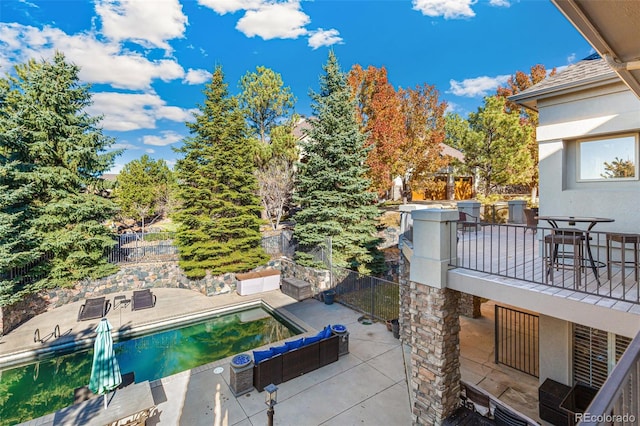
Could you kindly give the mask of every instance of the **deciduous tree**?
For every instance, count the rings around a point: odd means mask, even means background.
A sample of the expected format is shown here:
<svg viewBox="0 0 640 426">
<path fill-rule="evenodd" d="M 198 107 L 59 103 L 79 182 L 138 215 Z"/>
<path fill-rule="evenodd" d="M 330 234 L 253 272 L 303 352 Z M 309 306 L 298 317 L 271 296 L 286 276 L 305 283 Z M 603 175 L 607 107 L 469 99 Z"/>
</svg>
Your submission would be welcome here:
<svg viewBox="0 0 640 426">
<path fill-rule="evenodd" d="M 295 217 L 296 222 L 295 235 L 302 249 L 296 255 L 298 260 L 305 265 L 313 262 L 308 252 L 319 245 L 324 245 L 325 237 L 332 237 L 334 263 L 364 272 L 371 271 L 377 272 L 383 268 L 382 257 L 377 248 L 378 240 L 375 235 L 375 218 L 379 215 L 375 204 L 376 194 L 369 191 L 370 183 L 367 178 L 365 137 L 359 130 L 354 102 L 344 74 L 340 69 L 335 55 L 331 50 L 327 62 L 323 67 L 325 73 L 320 78 L 320 91 L 310 93 L 314 115 L 310 121 L 309 140 L 302 148 L 304 157 L 298 175 L 295 197 L 301 208 Z"/>
<path fill-rule="evenodd" d="M 401 150 L 406 139 L 405 122 L 401 106 L 401 100 L 399 95 L 388 80 L 386 68 L 369 67 L 365 70 L 359 65 L 355 65 L 348 74 L 348 81 L 356 101 L 360 126 L 361 131 L 367 136 L 366 143 L 370 150 L 367 159 L 368 171 L 367 175 L 371 182 L 372 188 L 382 197 L 391 189 L 394 177 L 404 172 L 398 161 L 402 154 Z"/>
<path fill-rule="evenodd" d="M 411 187 L 421 186 L 427 188 L 434 182 L 433 175 L 447 165 L 448 159 L 441 155 L 443 142 L 445 138 L 445 123 L 444 116 L 447 105 L 445 101 L 440 101 L 437 89 L 433 86 L 423 84 L 415 87 L 400 91 L 402 110 L 405 122 L 405 136 L 399 149 L 396 161 L 396 171 L 403 179 L 406 200 Z"/>
<path fill-rule="evenodd" d="M 145 154 L 140 158 L 127 163 L 117 177 L 116 187 L 114 193 L 116 201 L 120 208 L 120 214 L 125 217 L 139 219 L 142 224 L 142 231 L 144 234 L 145 222 L 150 218 L 152 223 L 158 218 L 168 214 L 172 204 L 172 189 L 175 185 L 175 180 L 172 172 L 164 160 L 154 160 Z"/>
<path fill-rule="evenodd" d="M 2 279 L 0 293 L 0 304 L 7 304 L 20 299 L 24 294 L 51 287 L 73 285 L 77 280 L 105 276 L 117 268 L 107 263 L 106 255 L 114 243 L 113 234 L 102 224 L 114 214 L 116 207 L 114 203 L 103 196 L 101 175 L 112 167 L 117 151 L 105 152 L 114 141 L 103 134 L 99 127 L 100 117 L 91 117 L 83 110 L 92 103 L 89 86 L 80 84 L 78 77 L 79 68 L 67 62 L 62 53 L 56 53 L 51 61 L 31 61 L 15 67 L 15 73 L 1 80 L 0 87 L 0 190 L 0 253 L 10 253 L 0 261 Z M 12 274 L 10 269 L 23 266 L 22 273 Z M 17 234 L 23 241 L 16 241 Z"/>
<path fill-rule="evenodd" d="M 209 270 L 212 274 L 247 271 L 265 262 L 268 258 L 261 246 L 260 225 L 260 201 L 257 196 L 257 184 L 255 176 L 255 155 L 253 146 L 248 139 L 248 131 L 244 114 L 236 98 L 229 95 L 221 67 L 216 67 L 211 82 L 206 85 L 204 92 L 205 100 L 195 115 L 195 122 L 187 124 L 192 136 L 186 139 L 183 146 L 176 150 L 184 156 L 177 161 L 176 168 L 179 185 L 178 198 L 182 202 L 174 216 L 180 224 L 176 239 L 180 254 L 180 265 L 187 276 L 194 278 L 204 277 Z"/>
</svg>

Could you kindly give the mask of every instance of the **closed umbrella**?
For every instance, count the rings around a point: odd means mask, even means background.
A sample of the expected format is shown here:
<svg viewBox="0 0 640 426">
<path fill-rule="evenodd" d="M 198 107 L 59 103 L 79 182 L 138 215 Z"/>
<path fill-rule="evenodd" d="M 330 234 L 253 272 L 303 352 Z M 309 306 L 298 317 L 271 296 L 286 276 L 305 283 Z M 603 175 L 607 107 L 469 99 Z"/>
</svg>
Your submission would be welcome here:
<svg viewBox="0 0 640 426">
<path fill-rule="evenodd" d="M 104 394 L 104 402 L 105 410 L 107 407 L 107 393 L 120 385 L 122 381 L 120 370 L 113 348 L 113 343 L 111 333 L 112 327 L 106 318 L 103 318 L 96 329 L 97 336 L 94 345 L 94 354 L 89 387 L 92 392 L 97 395 Z"/>
</svg>

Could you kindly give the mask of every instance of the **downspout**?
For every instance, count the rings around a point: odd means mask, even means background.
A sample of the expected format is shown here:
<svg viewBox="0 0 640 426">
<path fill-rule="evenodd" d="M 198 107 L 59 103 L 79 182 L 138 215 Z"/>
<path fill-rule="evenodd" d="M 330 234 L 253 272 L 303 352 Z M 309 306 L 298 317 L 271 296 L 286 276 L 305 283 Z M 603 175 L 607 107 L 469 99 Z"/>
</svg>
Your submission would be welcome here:
<svg viewBox="0 0 640 426">
<path fill-rule="evenodd" d="M 627 62 L 620 62 L 615 59 L 609 54 L 605 54 L 604 57 L 608 65 L 612 67 L 615 71 L 622 70 L 629 70 L 627 71 L 636 70 L 640 70 L 640 60 L 633 61 Z"/>
</svg>

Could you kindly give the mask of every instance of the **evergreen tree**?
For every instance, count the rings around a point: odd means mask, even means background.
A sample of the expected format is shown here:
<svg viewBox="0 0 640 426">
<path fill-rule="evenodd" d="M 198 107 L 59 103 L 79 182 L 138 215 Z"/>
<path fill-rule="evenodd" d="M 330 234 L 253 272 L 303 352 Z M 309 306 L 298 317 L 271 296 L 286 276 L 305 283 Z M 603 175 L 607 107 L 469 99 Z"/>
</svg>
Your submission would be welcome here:
<svg viewBox="0 0 640 426">
<path fill-rule="evenodd" d="M 314 115 L 310 120 L 309 142 L 302 144 L 303 159 L 299 170 L 295 198 L 301 209 L 296 215 L 295 235 L 302 250 L 295 255 L 301 264 L 312 264 L 312 258 L 308 252 L 316 246 L 325 244 L 325 237 L 332 237 L 333 263 L 365 272 L 381 272 L 383 268 L 382 256 L 377 249 L 378 240 L 375 236 L 375 219 L 379 213 L 374 203 L 378 195 L 369 191 L 370 181 L 365 177 L 367 172 L 366 160 L 368 151 L 365 145 L 365 137 L 359 130 L 355 105 L 344 74 L 340 69 L 334 53 L 330 51 L 328 60 L 323 68 L 325 72 L 320 78 L 320 91 L 310 93 Z"/>
<path fill-rule="evenodd" d="M 178 197 L 181 203 L 174 218 L 180 223 L 176 239 L 180 254 L 180 265 L 187 276 L 194 278 L 203 277 L 208 270 L 213 274 L 246 271 L 266 262 L 268 258 L 261 246 L 260 223 L 260 201 L 256 195 L 257 186 L 256 181 L 253 145 L 248 142 L 245 118 L 236 98 L 229 96 L 222 69 L 218 66 L 214 72 L 210 83 L 206 85 L 204 105 L 200 105 L 195 122 L 186 124 L 192 135 L 185 140 L 183 147 L 176 150 L 185 156 L 177 162 L 176 168 L 179 185 Z"/>
<path fill-rule="evenodd" d="M 0 304 L 7 304 L 20 299 L 23 294 L 45 288 L 72 285 L 78 280 L 89 277 L 96 278 L 114 272 L 115 266 L 107 263 L 106 255 L 114 243 L 113 235 L 103 224 L 115 211 L 115 205 L 102 195 L 103 182 L 99 177 L 112 167 L 114 158 L 119 152 L 104 152 L 114 141 L 103 135 L 98 125 L 101 118 L 88 116 L 84 110 L 91 102 L 89 87 L 78 82 L 78 67 L 66 62 L 63 54 L 57 53 L 50 62 L 32 60 L 15 68 L 15 75 L 3 79 L 0 85 L 0 193 L 0 242 L 2 285 L 0 292 Z M 16 275 L 11 272 L 18 269 L 25 271 Z"/>
</svg>

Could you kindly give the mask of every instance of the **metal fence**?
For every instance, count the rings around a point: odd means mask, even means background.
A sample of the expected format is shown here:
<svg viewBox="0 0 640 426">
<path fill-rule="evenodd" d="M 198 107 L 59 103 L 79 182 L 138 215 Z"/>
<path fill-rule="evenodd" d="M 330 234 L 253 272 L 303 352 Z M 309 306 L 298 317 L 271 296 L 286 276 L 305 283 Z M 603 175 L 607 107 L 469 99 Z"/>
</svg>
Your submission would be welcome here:
<svg viewBox="0 0 640 426">
<path fill-rule="evenodd" d="M 290 230 L 285 230 L 276 235 L 263 236 L 261 240 L 261 245 L 267 254 L 274 256 L 282 256 L 293 257 L 296 250 L 296 245 L 293 239 L 293 232 Z"/>
<path fill-rule="evenodd" d="M 501 306 L 495 305 L 494 337 L 495 341 L 495 364 L 503 364 L 535 377 L 539 377 L 539 319 L 538 315 Z"/>
<path fill-rule="evenodd" d="M 117 243 L 109 254 L 107 259 L 111 263 L 133 263 L 163 261 L 177 260 L 178 256 L 178 250 L 173 241 L 174 233 L 168 232 L 158 232 L 156 233 L 135 233 L 119 235 Z"/>
<path fill-rule="evenodd" d="M 354 271 L 334 266 L 333 273 L 335 283 L 336 301 L 342 304 L 367 315 L 374 319 L 385 321 L 399 318 L 399 284 L 394 282 L 371 276 L 364 275 Z"/>
</svg>

